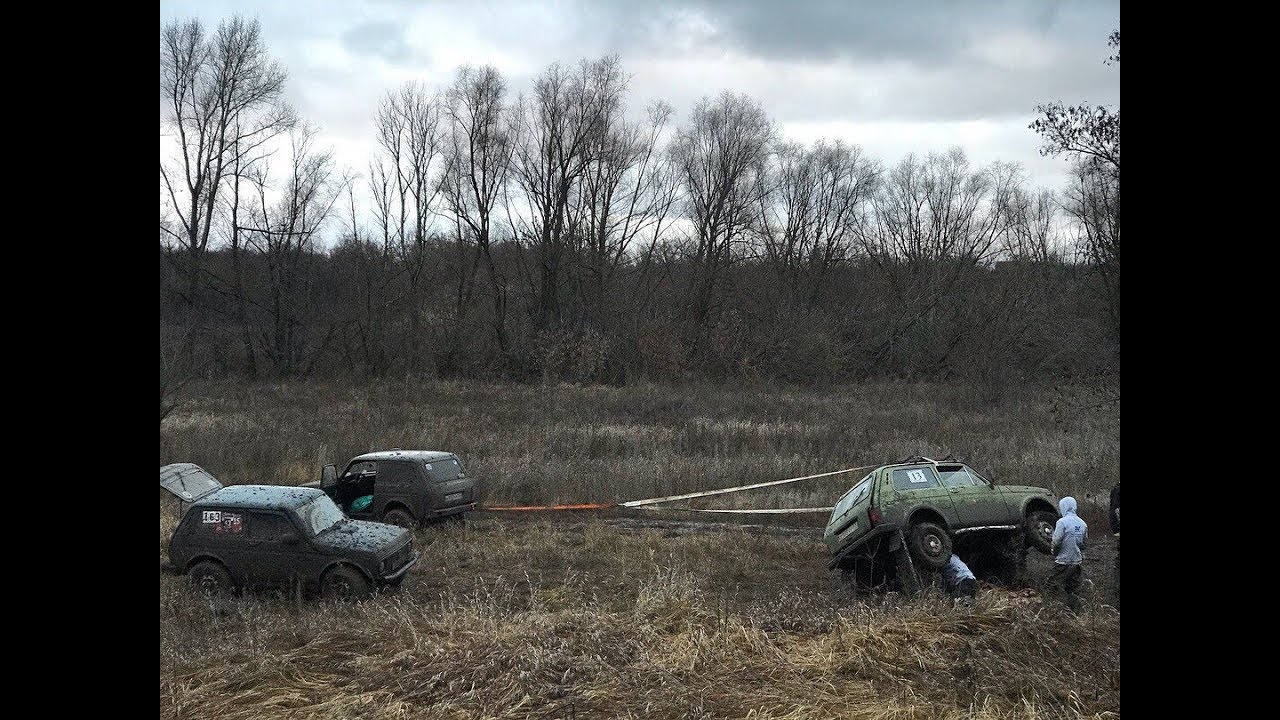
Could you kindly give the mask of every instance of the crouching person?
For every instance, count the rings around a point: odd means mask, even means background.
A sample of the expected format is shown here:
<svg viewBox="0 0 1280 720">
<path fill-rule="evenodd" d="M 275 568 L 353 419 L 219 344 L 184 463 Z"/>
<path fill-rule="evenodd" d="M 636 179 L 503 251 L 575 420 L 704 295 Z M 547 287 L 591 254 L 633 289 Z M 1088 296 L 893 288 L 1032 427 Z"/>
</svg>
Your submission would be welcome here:
<svg viewBox="0 0 1280 720">
<path fill-rule="evenodd" d="M 960 560 L 958 556 L 953 553 L 947 563 L 940 571 L 946 583 L 948 590 L 953 597 L 972 599 L 976 597 L 978 587 L 976 578 L 967 565 Z"/>
<path fill-rule="evenodd" d="M 1064 600 L 1068 607 L 1074 611 L 1079 609 L 1078 592 L 1083 579 L 1082 567 L 1084 550 L 1087 542 L 1088 534 L 1087 524 L 1076 515 L 1077 503 L 1073 497 L 1067 496 L 1058 501 L 1061 516 L 1057 522 L 1052 537 L 1052 552 L 1055 557 L 1053 572 L 1048 581 L 1048 587 L 1052 594 Z"/>
</svg>

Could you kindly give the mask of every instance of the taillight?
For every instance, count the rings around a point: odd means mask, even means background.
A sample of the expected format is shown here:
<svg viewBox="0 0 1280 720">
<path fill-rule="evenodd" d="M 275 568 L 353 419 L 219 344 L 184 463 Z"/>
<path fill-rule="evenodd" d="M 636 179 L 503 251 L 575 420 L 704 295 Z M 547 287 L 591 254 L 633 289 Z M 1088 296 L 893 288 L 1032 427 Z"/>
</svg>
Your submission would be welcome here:
<svg viewBox="0 0 1280 720">
<path fill-rule="evenodd" d="M 882 521 L 882 515 L 878 507 L 873 506 L 869 508 L 868 515 L 871 526 L 874 526 Z"/>
</svg>

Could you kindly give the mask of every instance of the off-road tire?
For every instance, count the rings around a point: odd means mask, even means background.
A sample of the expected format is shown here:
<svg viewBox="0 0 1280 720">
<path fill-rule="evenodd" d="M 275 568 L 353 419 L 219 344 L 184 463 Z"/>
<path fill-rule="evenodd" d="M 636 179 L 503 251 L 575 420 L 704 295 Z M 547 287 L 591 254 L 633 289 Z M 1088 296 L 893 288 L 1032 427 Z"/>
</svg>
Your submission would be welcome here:
<svg viewBox="0 0 1280 720">
<path fill-rule="evenodd" d="M 326 572 L 321 581 L 321 595 L 324 599 L 348 601 L 364 598 L 371 594 L 372 587 L 368 579 L 359 571 L 352 567 L 345 565 L 338 565 Z"/>
<path fill-rule="evenodd" d="M 386 511 L 383 516 L 382 522 L 399 526 L 411 530 L 411 531 L 417 527 L 418 523 L 417 519 L 407 510 L 397 507 Z"/>
<path fill-rule="evenodd" d="M 197 562 L 190 570 L 189 574 L 192 587 L 199 593 L 207 597 L 218 599 L 224 599 L 233 595 L 235 591 L 235 586 L 233 578 L 227 569 L 219 563 L 209 560 Z"/>
<path fill-rule="evenodd" d="M 1027 546 L 1035 549 L 1047 555 L 1052 553 L 1052 535 L 1058 518 L 1053 512 L 1042 510 L 1035 510 L 1028 513 L 1024 522 L 1026 541 Z"/>
<path fill-rule="evenodd" d="M 945 529 L 935 523 L 924 521 L 913 523 L 908 532 L 906 539 L 914 563 L 924 570 L 936 571 L 944 567 L 952 555 L 952 539 Z"/>
</svg>

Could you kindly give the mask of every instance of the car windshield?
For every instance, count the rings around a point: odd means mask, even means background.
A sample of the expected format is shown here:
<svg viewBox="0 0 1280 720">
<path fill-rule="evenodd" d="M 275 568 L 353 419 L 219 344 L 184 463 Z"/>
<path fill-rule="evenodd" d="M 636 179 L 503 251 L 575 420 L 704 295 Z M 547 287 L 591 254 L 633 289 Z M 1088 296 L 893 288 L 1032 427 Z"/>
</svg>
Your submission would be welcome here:
<svg viewBox="0 0 1280 720">
<path fill-rule="evenodd" d="M 346 520 L 345 516 L 329 497 L 324 494 L 297 508 L 297 514 L 312 537 L 320 534 L 340 524 Z"/>
<path fill-rule="evenodd" d="M 874 474 L 874 470 L 873 473 L 869 474 L 846 493 L 836 505 L 830 520 L 834 521 L 863 499 L 870 492 L 871 486 L 871 479 Z"/>
</svg>

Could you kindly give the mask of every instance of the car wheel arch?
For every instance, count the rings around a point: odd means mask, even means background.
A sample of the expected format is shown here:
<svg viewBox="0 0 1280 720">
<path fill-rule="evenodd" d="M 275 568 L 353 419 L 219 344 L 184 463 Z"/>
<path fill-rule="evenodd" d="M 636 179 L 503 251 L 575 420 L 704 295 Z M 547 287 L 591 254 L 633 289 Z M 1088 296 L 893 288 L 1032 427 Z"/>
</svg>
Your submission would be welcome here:
<svg viewBox="0 0 1280 720">
<path fill-rule="evenodd" d="M 908 520 L 907 527 L 923 521 L 932 522 L 940 526 L 949 533 L 953 532 L 952 528 L 939 511 L 926 505 L 922 505 L 912 509 L 907 515 Z"/>
<path fill-rule="evenodd" d="M 353 568 L 363 576 L 372 584 L 375 580 L 369 572 L 357 563 L 344 559 L 339 559 L 328 563 L 319 574 L 319 582 L 323 583 L 324 578 L 329 572 L 338 567 L 344 566 Z"/>
<path fill-rule="evenodd" d="M 403 510 L 411 514 L 416 518 L 418 515 L 407 501 L 402 498 L 395 498 L 387 501 L 383 504 L 379 516 L 384 517 L 388 511 L 398 509 Z"/>
<path fill-rule="evenodd" d="M 1030 513 L 1040 510 L 1048 511 L 1052 513 L 1056 516 L 1060 516 L 1057 508 L 1047 499 L 1040 497 L 1031 497 L 1024 502 L 1021 514 L 1023 518 L 1027 517 Z"/>
<path fill-rule="evenodd" d="M 228 572 L 232 577 L 233 581 L 238 582 L 238 579 L 227 563 L 220 558 L 214 555 L 206 553 L 202 553 L 194 556 L 185 564 L 185 571 L 188 572 L 198 564 L 202 562 L 212 562 L 220 566 Z"/>
</svg>

